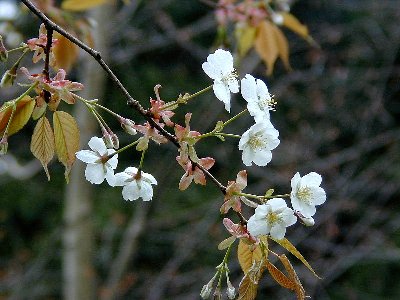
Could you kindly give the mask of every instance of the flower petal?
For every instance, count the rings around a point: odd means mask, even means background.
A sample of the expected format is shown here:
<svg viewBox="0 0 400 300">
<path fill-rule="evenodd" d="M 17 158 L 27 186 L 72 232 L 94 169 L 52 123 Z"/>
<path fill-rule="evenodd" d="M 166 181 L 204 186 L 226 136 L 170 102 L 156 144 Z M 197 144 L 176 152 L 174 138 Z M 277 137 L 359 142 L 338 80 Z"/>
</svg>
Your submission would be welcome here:
<svg viewBox="0 0 400 300">
<path fill-rule="evenodd" d="M 257 88 L 255 79 L 252 75 L 248 74 L 246 74 L 245 79 L 244 77 L 241 81 L 241 93 L 244 99 L 248 102 L 257 102 Z"/>
<path fill-rule="evenodd" d="M 96 137 L 92 137 L 89 142 L 88 144 L 90 148 L 94 151 L 98 152 L 100 155 L 104 155 L 106 153 L 107 149 L 107 148 L 102 138 Z"/>
<path fill-rule="evenodd" d="M 90 150 L 82 150 L 77 152 L 76 153 L 76 157 L 83 162 L 93 164 L 99 162 L 100 157 L 94 152 Z"/>
<path fill-rule="evenodd" d="M 140 192 L 138 186 L 137 181 L 132 181 L 132 182 L 124 186 L 123 190 L 122 191 L 122 195 L 125 200 L 130 200 L 130 201 L 138 199 L 140 196 Z"/>
<path fill-rule="evenodd" d="M 322 181 L 322 176 L 315 172 L 312 172 L 302 177 L 301 182 L 302 180 L 302 185 L 311 186 L 318 186 L 320 185 Z"/>
<path fill-rule="evenodd" d="M 230 111 L 230 91 L 227 85 L 225 84 L 221 81 L 215 80 L 213 86 L 213 90 L 215 94 L 216 97 L 225 104 L 225 108 L 229 113 Z"/>
<path fill-rule="evenodd" d="M 277 224 L 271 228 L 270 233 L 271 237 L 274 239 L 280 240 L 284 238 L 286 231 L 286 227 L 281 225 L 282 224 Z"/>
<path fill-rule="evenodd" d="M 85 170 L 85 176 L 88 181 L 93 184 L 100 184 L 104 181 L 105 175 L 104 171 L 103 166 L 102 164 L 88 164 Z"/>
<path fill-rule="evenodd" d="M 142 197 L 143 201 L 150 201 L 152 199 L 153 195 L 153 189 L 151 185 L 151 184 L 142 181 L 140 185 L 141 186 L 140 191 L 140 196 Z"/>
</svg>

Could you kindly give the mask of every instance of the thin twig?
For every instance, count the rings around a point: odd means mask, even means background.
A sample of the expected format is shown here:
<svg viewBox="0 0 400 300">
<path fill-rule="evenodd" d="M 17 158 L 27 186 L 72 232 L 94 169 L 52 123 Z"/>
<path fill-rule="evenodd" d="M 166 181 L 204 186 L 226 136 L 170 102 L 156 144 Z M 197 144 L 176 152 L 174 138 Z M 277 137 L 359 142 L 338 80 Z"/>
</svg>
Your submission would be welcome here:
<svg viewBox="0 0 400 300">
<path fill-rule="evenodd" d="M 151 112 L 143 108 L 138 101 L 134 99 L 103 59 L 100 53 L 73 36 L 61 27 L 52 21 L 38 9 L 35 6 L 30 0 L 21 0 L 37 17 L 43 21 L 48 31 L 54 30 L 62 35 L 92 56 L 105 71 L 109 75 L 112 80 L 123 93 L 127 99 L 127 105 L 133 108 L 146 119 L 148 120 L 151 126 L 155 128 L 166 138 L 177 147 L 179 148 L 180 146 L 175 136 L 170 133 L 163 128 L 152 118 L 153 116 Z M 214 182 L 221 191 L 225 195 L 226 187 L 221 183 L 209 172 L 197 163 L 192 162 L 198 167 Z"/>
</svg>

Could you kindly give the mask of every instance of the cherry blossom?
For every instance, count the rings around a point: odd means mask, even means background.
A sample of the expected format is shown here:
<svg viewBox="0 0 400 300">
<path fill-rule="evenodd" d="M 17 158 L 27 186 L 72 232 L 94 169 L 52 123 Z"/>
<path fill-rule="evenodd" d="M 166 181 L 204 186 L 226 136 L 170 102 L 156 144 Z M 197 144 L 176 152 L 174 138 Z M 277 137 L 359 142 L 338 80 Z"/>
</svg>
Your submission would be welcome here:
<svg viewBox="0 0 400 300">
<path fill-rule="evenodd" d="M 33 57 L 33 62 L 36 63 L 41 59 L 45 60 L 46 54 L 45 55 L 45 50 L 47 43 L 47 31 L 45 26 L 43 23 L 40 25 L 39 32 L 39 37 L 37 38 L 32 38 L 27 41 L 27 44 L 30 50 L 35 51 Z M 52 51 L 50 54 L 50 65 L 54 65 L 54 60 L 55 62 L 54 56 Z M 58 39 L 53 39 L 52 42 L 52 46 L 53 46 L 58 43 Z"/>
<path fill-rule="evenodd" d="M 204 172 L 196 165 L 190 160 L 188 156 L 182 156 L 182 155 L 175 158 L 185 171 L 185 173 L 182 177 L 179 184 L 179 190 L 186 190 L 193 180 L 197 184 L 206 185 L 206 180 Z M 212 157 L 205 157 L 207 158 L 202 158 L 196 163 L 201 166 L 207 170 L 211 168 L 214 165 L 215 161 Z"/>
<path fill-rule="evenodd" d="M 266 203 L 257 207 L 255 211 L 254 215 L 252 215 L 248 221 L 247 227 L 251 235 L 256 236 L 265 235 L 270 234 L 271 237 L 278 240 L 283 239 L 286 232 L 286 228 L 296 223 L 297 220 L 292 209 L 288 208 L 286 202 L 281 198 L 273 198 Z"/>
<path fill-rule="evenodd" d="M 241 239 L 245 239 L 250 243 L 257 243 L 258 239 L 252 236 L 249 232 L 245 225 L 233 223 L 229 218 L 224 218 L 223 221 L 224 226 L 233 237 Z"/>
<path fill-rule="evenodd" d="M 115 153 L 115 149 L 107 149 L 107 148 L 102 138 L 96 137 L 92 137 L 88 144 L 91 150 L 81 150 L 76 153 L 76 157 L 87 164 L 85 171 L 85 176 L 88 181 L 93 184 L 100 184 L 106 179 L 109 185 L 113 186 L 115 181 L 114 174 L 114 169 L 116 169 L 118 162 L 118 154 L 113 155 L 110 159 L 111 154 Z"/>
<path fill-rule="evenodd" d="M 225 109 L 230 113 L 230 93 L 239 93 L 239 84 L 237 79 L 237 75 L 233 67 L 233 58 L 230 52 L 222 49 L 218 49 L 212 54 L 207 57 L 207 61 L 202 64 L 202 67 L 204 71 L 210 78 L 214 80 L 213 90 L 217 98 L 225 104 Z"/>
<path fill-rule="evenodd" d="M 227 186 L 223 204 L 220 209 L 221 213 L 226 214 L 229 210 L 231 208 L 235 211 L 240 212 L 241 210 L 241 199 L 245 197 L 238 195 L 247 185 L 247 174 L 245 170 L 241 170 L 237 175 L 236 181 L 229 181 Z"/>
<path fill-rule="evenodd" d="M 243 163 L 247 166 L 251 166 L 253 161 L 257 166 L 265 166 L 270 162 L 272 158 L 272 154 L 271 150 L 275 149 L 279 145 L 280 141 L 278 137 L 280 133 L 275 129 L 270 121 L 266 119 L 259 123 L 257 123 L 250 127 L 250 129 L 245 132 L 240 139 L 239 144 L 239 150 L 242 150 L 242 159 Z"/>
<path fill-rule="evenodd" d="M 252 76 L 250 74 L 246 74 L 245 78 L 241 79 L 241 93 L 243 97 L 248 103 L 247 108 L 251 116 L 253 116 L 256 122 L 260 122 L 264 119 L 270 119 L 270 110 L 273 110 L 275 103 L 272 98 L 265 83 L 261 79 L 256 79 Z"/>
<path fill-rule="evenodd" d="M 323 188 L 319 187 L 322 181 L 322 176 L 315 172 L 312 172 L 302 177 L 300 175 L 298 171 L 294 176 L 291 181 L 291 185 L 292 189 L 290 196 L 293 209 L 298 212 L 303 216 L 307 218 L 312 216 L 315 214 L 316 210 L 315 206 L 323 204 L 326 200 L 326 194 Z"/>
<path fill-rule="evenodd" d="M 65 100 L 64 101 L 69 104 L 75 104 L 75 98 L 72 92 L 82 90 L 84 86 L 80 83 L 71 81 L 65 79 L 66 73 L 63 69 L 59 69 L 56 75 L 51 79 L 47 79 L 43 73 L 37 74 L 30 74 L 28 70 L 24 66 L 19 69 L 26 75 L 28 79 L 34 82 L 38 82 L 37 90 L 39 90 L 39 94 L 43 90 L 50 92 L 50 99 L 49 106 L 51 110 L 56 110 L 61 100 Z"/>
<path fill-rule="evenodd" d="M 140 171 L 134 167 L 128 167 L 122 172 L 115 174 L 115 186 L 123 186 L 122 195 L 124 199 L 132 201 L 141 198 L 145 201 L 150 201 L 153 196 L 153 189 L 152 185 L 157 185 L 156 179 L 150 174 Z"/>
</svg>

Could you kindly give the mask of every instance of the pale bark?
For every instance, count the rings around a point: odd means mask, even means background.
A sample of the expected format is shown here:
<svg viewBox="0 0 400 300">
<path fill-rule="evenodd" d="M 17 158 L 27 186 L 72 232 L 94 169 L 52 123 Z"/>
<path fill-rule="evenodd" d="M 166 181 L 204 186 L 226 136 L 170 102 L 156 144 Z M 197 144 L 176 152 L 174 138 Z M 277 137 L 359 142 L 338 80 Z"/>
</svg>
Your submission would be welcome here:
<svg viewBox="0 0 400 300">
<path fill-rule="evenodd" d="M 84 173 L 85 164 L 77 162 L 73 168 L 70 177 L 70 183 L 66 186 L 64 217 L 65 225 L 63 238 L 64 242 L 63 263 L 63 291 L 64 299 L 70 300 L 91 299 L 95 299 L 95 271 L 93 265 L 94 248 L 93 241 L 93 221 L 92 186 L 85 180 Z M 104 90 L 106 79 L 106 75 L 96 61 L 84 54 L 84 63 L 81 71 L 80 76 L 85 88 L 81 95 L 87 99 L 101 99 L 104 94 Z M 97 24 L 92 32 L 95 43 L 95 48 L 102 53 L 103 57 L 107 58 L 107 25 L 111 23 L 103 21 L 109 19 L 109 15 L 111 10 L 109 6 L 103 6 L 93 9 L 90 13 L 90 17 L 95 20 Z M 79 124 L 81 133 L 81 148 L 86 148 L 88 139 L 95 134 L 97 126 L 93 117 L 81 103 L 77 103 L 74 114 Z"/>
</svg>

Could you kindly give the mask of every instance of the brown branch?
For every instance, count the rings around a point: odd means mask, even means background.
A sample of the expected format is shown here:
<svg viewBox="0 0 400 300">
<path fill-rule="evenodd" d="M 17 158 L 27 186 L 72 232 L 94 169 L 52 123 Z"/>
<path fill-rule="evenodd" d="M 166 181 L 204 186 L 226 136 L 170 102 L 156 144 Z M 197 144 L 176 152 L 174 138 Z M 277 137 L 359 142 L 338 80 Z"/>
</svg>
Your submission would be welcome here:
<svg viewBox="0 0 400 300">
<path fill-rule="evenodd" d="M 139 102 L 133 98 L 117 77 L 112 71 L 104 60 L 99 52 L 93 49 L 69 33 L 61 27 L 52 21 L 38 9 L 35 6 L 30 0 L 21 0 L 28 8 L 31 11 L 45 24 L 49 37 L 49 32 L 56 31 L 93 57 L 104 70 L 109 75 L 111 79 L 123 93 L 127 99 L 127 105 L 133 108 L 147 120 L 151 126 L 155 128 L 174 145 L 179 148 L 180 146 L 176 137 L 163 128 L 153 119 L 153 115 L 147 110 L 143 108 Z M 210 180 L 220 189 L 224 195 L 226 191 L 226 187 L 221 183 L 207 170 L 198 164 L 193 162 L 197 167 L 201 169 Z"/>
<path fill-rule="evenodd" d="M 49 72 L 50 55 L 51 51 L 52 44 L 53 38 L 53 29 L 49 27 L 46 26 L 47 35 L 47 39 L 46 46 L 44 50 L 45 54 L 45 63 L 43 71 L 43 75 L 44 74 L 47 81 L 50 81 Z"/>
</svg>

